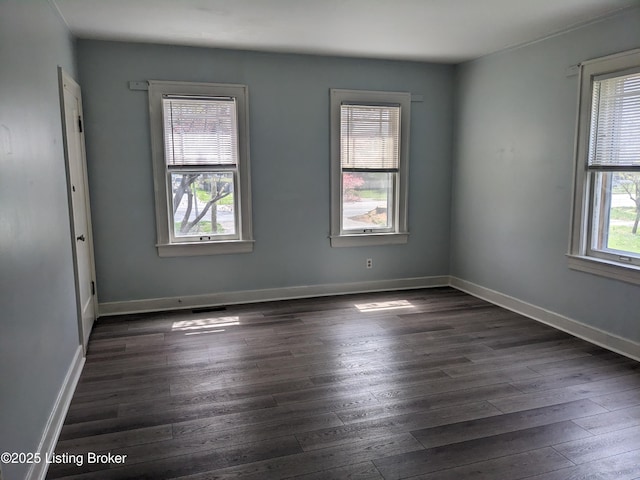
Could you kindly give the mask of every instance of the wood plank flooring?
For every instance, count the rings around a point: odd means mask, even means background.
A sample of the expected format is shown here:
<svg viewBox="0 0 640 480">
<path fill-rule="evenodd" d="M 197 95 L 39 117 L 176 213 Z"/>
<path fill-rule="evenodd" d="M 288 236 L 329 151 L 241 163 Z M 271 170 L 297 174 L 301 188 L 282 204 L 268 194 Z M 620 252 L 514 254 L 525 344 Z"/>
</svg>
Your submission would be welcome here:
<svg viewBox="0 0 640 480">
<path fill-rule="evenodd" d="M 50 464 L 47 479 L 172 479 L 195 480 L 232 479 L 310 479 L 547 480 L 640 480 L 640 364 L 450 288 L 440 288 L 244 305 L 206 311 L 169 312 L 101 319 L 93 329 L 85 366 L 55 452 L 79 456 L 84 463 Z M 127 455 L 125 464 L 92 464 L 86 462 L 88 451 Z"/>
</svg>

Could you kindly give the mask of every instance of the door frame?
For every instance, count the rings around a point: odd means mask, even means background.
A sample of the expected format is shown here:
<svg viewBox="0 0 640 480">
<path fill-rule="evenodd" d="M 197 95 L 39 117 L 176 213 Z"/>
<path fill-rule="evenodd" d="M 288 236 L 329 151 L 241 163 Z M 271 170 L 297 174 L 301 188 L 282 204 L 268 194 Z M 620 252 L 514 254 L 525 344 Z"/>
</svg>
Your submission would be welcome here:
<svg viewBox="0 0 640 480">
<path fill-rule="evenodd" d="M 65 109 L 65 86 L 70 85 L 80 93 L 80 121 L 83 120 L 81 89 L 77 82 L 59 66 L 58 69 L 59 91 L 61 111 L 62 131 L 64 152 L 70 227 L 73 262 L 75 293 L 79 343 L 83 348 L 84 355 L 86 356 L 87 346 L 85 340 L 90 332 L 85 332 L 82 313 L 82 304 L 80 290 L 80 278 L 78 260 L 72 193 L 71 165 L 69 155 Z M 89 251 L 90 276 L 94 286 L 92 304 L 94 323 L 98 317 L 98 297 L 96 283 L 95 262 L 90 205 L 90 198 L 88 186 L 87 166 L 84 134 L 81 132 L 81 157 L 82 167 L 85 197 L 84 197 L 87 225 L 87 239 Z"/>
</svg>

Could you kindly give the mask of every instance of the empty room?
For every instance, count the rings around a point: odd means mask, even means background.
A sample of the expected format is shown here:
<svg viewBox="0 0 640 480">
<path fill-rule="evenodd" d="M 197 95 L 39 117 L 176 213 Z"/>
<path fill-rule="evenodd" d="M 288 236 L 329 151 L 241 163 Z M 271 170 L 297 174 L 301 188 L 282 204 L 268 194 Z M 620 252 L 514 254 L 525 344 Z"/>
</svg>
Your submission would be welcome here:
<svg viewBox="0 0 640 480">
<path fill-rule="evenodd" d="M 633 0 L 0 0 L 0 480 L 89 479 L 217 479 L 640 480 L 640 4 Z"/>
</svg>

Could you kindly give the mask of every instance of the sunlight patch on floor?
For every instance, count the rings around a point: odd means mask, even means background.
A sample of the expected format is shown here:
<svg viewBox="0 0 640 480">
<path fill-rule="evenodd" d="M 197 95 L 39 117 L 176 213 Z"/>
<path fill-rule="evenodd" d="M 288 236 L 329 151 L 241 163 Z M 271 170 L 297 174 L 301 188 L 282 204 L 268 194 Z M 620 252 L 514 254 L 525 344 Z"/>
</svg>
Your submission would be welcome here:
<svg viewBox="0 0 640 480">
<path fill-rule="evenodd" d="M 406 300 L 394 300 L 396 301 L 378 302 L 363 304 L 355 304 L 355 306 L 359 311 L 364 312 L 369 312 L 391 310 L 399 309 L 414 308 L 413 304 Z"/>
<path fill-rule="evenodd" d="M 229 316 L 223 317 L 177 321 L 172 324 L 172 331 L 185 331 L 185 332 L 197 330 L 212 329 L 219 329 L 222 327 L 239 326 L 240 322 L 239 316 Z M 207 332 L 196 332 L 199 333 L 214 333 L 224 331 L 224 329 L 220 330 L 216 330 Z M 196 333 L 195 331 L 190 334 Z"/>
</svg>

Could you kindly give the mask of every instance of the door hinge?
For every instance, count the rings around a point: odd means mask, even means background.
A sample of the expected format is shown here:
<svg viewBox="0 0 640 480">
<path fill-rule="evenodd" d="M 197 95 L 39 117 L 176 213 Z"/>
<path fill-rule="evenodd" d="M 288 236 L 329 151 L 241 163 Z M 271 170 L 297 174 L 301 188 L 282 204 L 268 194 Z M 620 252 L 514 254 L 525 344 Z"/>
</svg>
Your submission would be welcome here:
<svg viewBox="0 0 640 480">
<path fill-rule="evenodd" d="M 91 294 L 94 295 L 95 295 L 96 291 L 95 293 L 95 282 L 93 281 L 91 281 Z"/>
<path fill-rule="evenodd" d="M 83 131 L 83 126 L 82 117 L 78 116 L 78 124 L 79 132 L 82 133 Z"/>
</svg>

